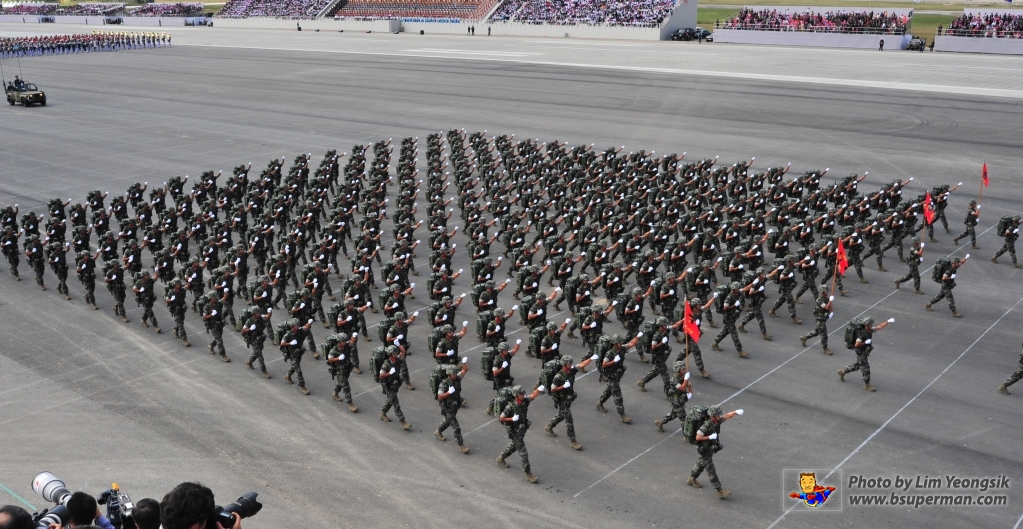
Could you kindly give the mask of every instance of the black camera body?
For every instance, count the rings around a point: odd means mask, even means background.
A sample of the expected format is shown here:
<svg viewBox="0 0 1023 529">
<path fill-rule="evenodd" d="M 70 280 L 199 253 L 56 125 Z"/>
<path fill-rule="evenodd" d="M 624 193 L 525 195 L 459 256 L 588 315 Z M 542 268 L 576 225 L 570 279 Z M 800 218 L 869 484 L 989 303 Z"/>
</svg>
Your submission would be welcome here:
<svg viewBox="0 0 1023 529">
<path fill-rule="evenodd" d="M 62 505 L 58 505 L 51 509 L 33 514 L 32 519 L 38 529 L 48 529 L 51 524 L 57 524 L 62 527 L 71 520 L 66 507 Z"/>
<path fill-rule="evenodd" d="M 215 513 L 210 519 L 207 524 L 207 529 L 217 529 L 216 524 L 218 522 L 225 528 L 234 526 L 234 519 L 231 513 L 236 513 L 243 519 L 253 516 L 261 510 L 262 504 L 257 501 L 258 492 L 251 492 L 242 496 L 232 503 L 224 507 L 216 506 Z"/>
<path fill-rule="evenodd" d="M 133 527 L 133 522 L 131 522 L 131 518 L 134 505 L 129 496 L 121 490 L 117 484 L 113 483 L 112 488 L 100 494 L 97 500 L 98 504 L 107 506 L 107 517 L 110 522 L 115 528 L 120 529 L 125 526 Z"/>
</svg>

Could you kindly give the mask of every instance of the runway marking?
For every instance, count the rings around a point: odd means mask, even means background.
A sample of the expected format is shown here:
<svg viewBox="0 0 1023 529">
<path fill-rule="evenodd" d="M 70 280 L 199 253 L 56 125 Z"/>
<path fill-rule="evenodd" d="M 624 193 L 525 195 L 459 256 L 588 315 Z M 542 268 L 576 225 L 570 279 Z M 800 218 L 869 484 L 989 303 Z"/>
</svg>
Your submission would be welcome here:
<svg viewBox="0 0 1023 529">
<path fill-rule="evenodd" d="M 406 52 L 425 53 L 443 53 L 466 54 L 501 57 L 522 57 L 540 55 L 544 55 L 544 53 L 514 52 L 496 51 L 484 51 L 470 50 L 448 49 L 420 48 L 418 49 L 407 49 L 402 51 Z"/>
<path fill-rule="evenodd" d="M 777 371 L 797 358 L 803 354 L 816 346 L 816 344 L 820 343 L 819 339 L 812 344 L 790 358 L 769 371 L 756 379 L 744 387 L 722 401 L 718 405 L 722 405 L 733 399 L 753 386 L 771 374 Z M 608 478 L 619 471 L 626 466 L 636 460 L 664 442 L 669 438 L 677 434 L 679 430 L 677 430 L 666 438 L 656 443 L 638 455 L 634 457 L 595 482 L 578 493 L 573 496 L 577 497 L 596 485 Z M 887 295 L 883 297 L 872 305 L 866 309 L 862 311 L 844 324 L 838 327 L 836 330 L 829 332 L 829 337 L 841 331 L 844 332 L 845 326 L 849 324 L 852 320 L 861 316 L 867 312 L 883 302 L 894 294 L 899 291 L 896 289 L 891 292 Z M 967 244 L 964 244 L 952 252 L 946 255 L 951 255 L 965 248 Z M 978 238 L 982 236 L 995 227 L 993 225 L 979 234 Z M 925 273 L 931 269 L 932 269 L 934 265 L 930 265 L 932 266 L 923 271 Z M 1023 302 L 1023 297 L 1021 300 L 1017 302 L 1017 306 L 1021 302 Z M 1023 516 L 1021 516 L 1021 520 L 1023 520 Z M 1000 318 L 998 321 L 1002 320 Z M 987 332 L 985 330 L 985 335 Z M 922 276 L 925 274 L 921 274 Z"/>
<path fill-rule="evenodd" d="M 1021 298 L 992 324 L 968 347 L 930 382 L 862 442 L 840 462 L 823 478 L 825 481 L 854 456 L 908 407 L 920 397 L 923 393 L 933 385 L 962 358 L 999 323 L 1012 311 L 1023 302 L 1023 298 Z M 766 529 L 771 529 L 783 520 L 799 504 L 795 503 L 777 519 Z M 1016 528 L 1021 523 L 1017 521 Z"/>
<path fill-rule="evenodd" d="M 1018 529 L 1023 521 L 1023 515 L 1022 513 L 1019 519 L 1018 519 L 1016 523 L 1013 527 L 1013 529 Z"/>
<path fill-rule="evenodd" d="M 1023 90 L 997 89 L 992 88 L 914 83 L 891 81 L 878 81 L 850 78 L 846 79 L 743 72 L 731 72 L 707 70 L 584 63 L 530 60 L 521 58 L 502 58 L 486 56 L 464 58 L 485 61 L 507 62 L 564 68 L 575 68 L 668 74 L 683 76 L 700 76 L 736 79 L 827 85 L 832 86 L 870 88 L 893 90 L 898 90 L 1023 99 Z M 185 44 L 181 46 L 226 48 L 314 53 L 330 53 L 408 58 L 430 58 L 449 59 L 454 57 L 444 55 L 410 55 L 406 53 L 390 52 L 376 52 L 341 50 L 315 50 L 291 48 L 210 44 Z"/>
<path fill-rule="evenodd" d="M 29 503 L 14 492 L 9 488 L 2 483 L 0 483 L 0 488 L 25 505 L 32 511 L 34 512 L 38 509 Z"/>
</svg>

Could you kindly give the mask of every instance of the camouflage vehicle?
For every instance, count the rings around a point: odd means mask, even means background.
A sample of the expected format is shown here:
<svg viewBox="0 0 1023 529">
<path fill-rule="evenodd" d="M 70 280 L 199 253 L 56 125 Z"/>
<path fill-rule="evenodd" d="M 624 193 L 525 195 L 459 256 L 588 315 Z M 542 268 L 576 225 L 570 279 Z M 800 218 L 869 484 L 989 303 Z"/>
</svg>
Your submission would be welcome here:
<svg viewBox="0 0 1023 529">
<path fill-rule="evenodd" d="M 32 83 L 27 82 L 16 88 L 6 90 L 7 101 L 12 106 L 19 102 L 26 107 L 33 104 L 37 104 L 45 106 L 47 101 L 45 93 L 37 88 L 37 86 Z"/>
</svg>

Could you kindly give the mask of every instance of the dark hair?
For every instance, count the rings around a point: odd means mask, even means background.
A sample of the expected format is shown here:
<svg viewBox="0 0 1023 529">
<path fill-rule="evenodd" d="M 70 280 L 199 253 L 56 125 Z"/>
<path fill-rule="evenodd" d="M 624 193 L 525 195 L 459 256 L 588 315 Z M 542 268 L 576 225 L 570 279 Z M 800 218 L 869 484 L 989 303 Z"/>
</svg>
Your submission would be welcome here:
<svg viewBox="0 0 1023 529">
<path fill-rule="evenodd" d="M 160 519 L 164 529 L 187 529 L 195 524 L 209 519 L 214 513 L 215 505 L 213 492 L 208 488 L 198 483 L 186 482 L 180 484 L 167 494 L 160 503 Z"/>
<path fill-rule="evenodd" d="M 6 505 L 0 508 L 0 515 L 6 515 L 7 520 L 0 524 L 0 529 L 34 529 L 35 527 L 30 513 L 20 506 L 12 505 Z"/>
<path fill-rule="evenodd" d="M 95 498 L 87 493 L 79 491 L 72 494 L 66 505 L 70 517 L 70 521 L 76 525 L 87 525 L 92 523 L 96 517 L 97 510 L 98 506 Z"/>
<path fill-rule="evenodd" d="M 161 523 L 160 518 L 160 505 L 155 499 L 149 498 L 144 498 L 135 504 L 132 514 L 132 518 L 138 529 L 159 529 Z"/>
</svg>

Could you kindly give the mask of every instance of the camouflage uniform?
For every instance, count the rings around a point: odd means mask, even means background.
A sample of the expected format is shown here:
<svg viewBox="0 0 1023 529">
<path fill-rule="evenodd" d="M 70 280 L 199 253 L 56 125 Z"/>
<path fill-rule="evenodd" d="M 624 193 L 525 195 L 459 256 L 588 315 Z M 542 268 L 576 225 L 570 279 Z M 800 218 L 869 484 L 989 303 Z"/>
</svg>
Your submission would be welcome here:
<svg viewBox="0 0 1023 529">
<path fill-rule="evenodd" d="M 713 454 L 721 450 L 722 445 L 718 439 L 703 441 L 697 441 L 697 451 L 699 455 L 699 459 L 693 468 L 690 476 L 693 483 L 700 476 L 702 472 L 706 471 L 714 488 L 721 492 L 722 485 L 716 473 L 716 469 L 713 462 Z M 708 437 L 712 434 L 720 434 L 720 423 L 716 423 L 708 418 L 698 430 L 697 435 Z M 720 415 L 720 408 L 716 410 Z"/>
<path fill-rule="evenodd" d="M 830 318 L 832 313 L 827 307 L 830 302 L 830 298 L 827 285 L 822 285 L 819 296 L 817 297 L 814 309 L 814 316 L 816 325 L 814 330 L 807 334 L 800 337 L 801 342 L 804 347 L 808 339 L 819 335 L 824 353 L 830 355 L 831 351 L 828 347 L 828 333 L 826 323 Z"/>
<path fill-rule="evenodd" d="M 1023 354 L 1021 354 L 1019 358 L 1019 364 L 1017 368 L 1013 374 L 998 388 L 1002 393 L 1006 394 L 1010 394 L 1007 388 L 1022 379 L 1023 379 Z"/>
<path fill-rule="evenodd" d="M 553 429 L 564 420 L 567 434 L 575 450 L 578 444 L 574 427 L 574 422 L 571 410 L 571 406 L 577 396 L 574 387 L 576 374 L 580 370 L 572 364 L 572 358 L 565 355 L 562 359 L 562 366 L 568 365 L 569 370 L 559 369 L 551 381 L 551 388 L 548 388 L 558 410 L 557 415 L 546 425 L 545 431 L 554 436 Z M 560 391 L 555 391 L 554 387 L 563 387 Z M 564 387 L 567 382 L 569 387 Z"/>
<path fill-rule="evenodd" d="M 434 434 L 443 441 L 443 433 L 449 426 L 453 429 L 455 440 L 464 453 L 469 451 L 464 444 L 461 429 L 457 419 L 457 413 L 461 406 L 461 382 L 462 376 L 456 366 L 448 365 L 445 371 L 446 375 L 437 386 L 437 396 L 448 395 L 444 399 L 439 399 L 440 407 L 444 419 Z"/>
<path fill-rule="evenodd" d="M 689 389 L 684 383 L 686 381 L 683 374 L 681 377 L 678 373 L 685 370 L 685 366 L 684 362 L 676 362 L 673 366 L 675 373 L 672 375 L 671 380 L 667 393 L 667 397 L 672 407 L 671 411 L 667 415 L 654 422 L 658 429 L 663 431 L 663 426 L 672 420 L 677 419 L 684 423 L 686 416 L 685 404 L 687 403 L 690 394 L 682 388 Z"/>
<path fill-rule="evenodd" d="M 896 288 L 899 288 L 902 282 L 906 282 L 912 279 L 915 292 L 922 293 L 920 289 L 921 277 L 920 279 L 919 266 L 922 261 L 923 250 L 918 237 L 914 237 L 909 257 L 906 259 L 906 263 L 909 267 L 907 274 L 901 278 L 895 280 Z"/>
<path fill-rule="evenodd" d="M 520 403 L 513 399 L 505 407 L 501 414 L 502 418 L 512 418 L 518 416 L 517 422 L 504 423 L 510 442 L 497 460 L 504 466 L 508 465 L 503 461 L 517 451 L 519 453 L 522 470 L 526 473 L 528 478 L 531 474 L 528 452 L 524 442 L 524 438 L 530 425 L 527 415 L 529 406 L 532 401 L 526 396 Z M 523 393 L 519 386 L 518 393 Z"/>
<path fill-rule="evenodd" d="M 632 421 L 625 413 L 623 399 L 620 383 L 626 369 L 622 355 L 626 352 L 621 346 L 623 337 L 615 335 L 610 338 L 614 345 L 607 348 L 602 358 L 598 358 L 597 363 L 614 362 L 611 366 L 603 367 L 602 374 L 607 380 L 607 384 L 598 401 L 597 409 L 606 412 L 603 404 L 613 396 L 616 408 L 622 421 L 627 423 Z"/>
<path fill-rule="evenodd" d="M 400 375 L 401 365 L 405 361 L 397 356 L 396 348 L 393 354 L 389 354 L 388 358 L 381 364 L 380 375 L 390 375 L 386 377 L 381 376 L 380 381 L 386 396 L 385 404 L 381 410 L 381 419 L 388 421 L 386 414 L 393 407 L 397 419 L 401 422 L 404 428 L 408 430 L 408 426 L 398 400 L 398 392 L 402 384 L 402 380 Z M 394 348 L 391 345 L 389 349 Z"/>
</svg>

